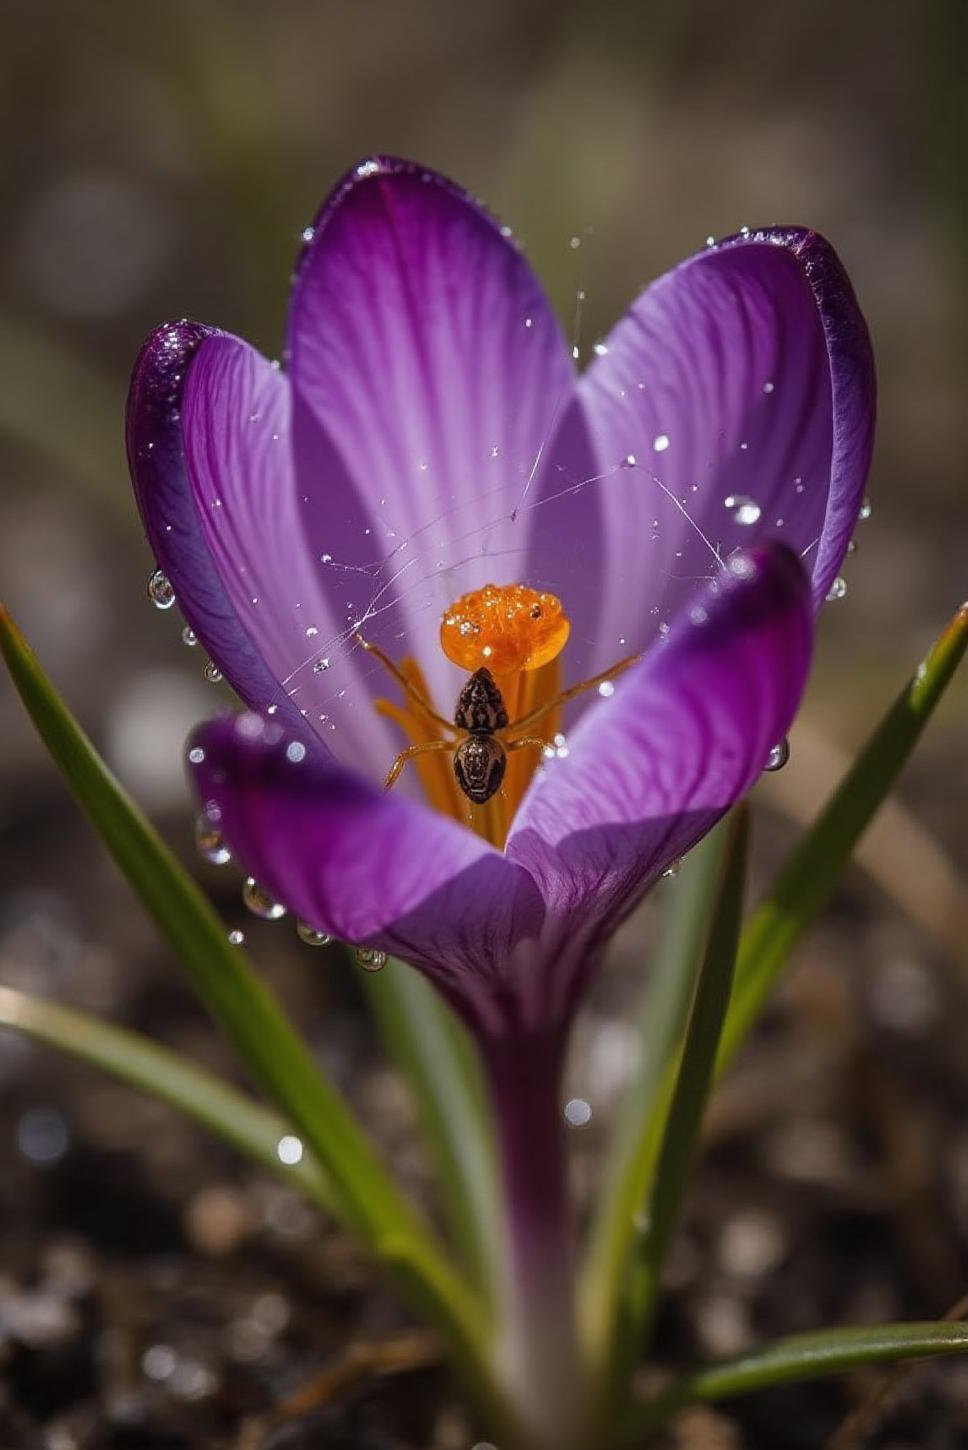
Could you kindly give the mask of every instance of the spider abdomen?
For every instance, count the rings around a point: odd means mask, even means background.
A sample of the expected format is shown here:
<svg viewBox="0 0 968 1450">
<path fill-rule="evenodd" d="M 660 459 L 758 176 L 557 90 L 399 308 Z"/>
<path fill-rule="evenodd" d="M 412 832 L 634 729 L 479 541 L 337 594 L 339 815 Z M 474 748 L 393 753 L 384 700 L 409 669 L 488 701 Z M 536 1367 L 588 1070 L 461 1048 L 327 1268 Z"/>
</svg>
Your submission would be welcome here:
<svg viewBox="0 0 968 1450">
<path fill-rule="evenodd" d="M 501 742 L 488 732 L 471 733 L 461 742 L 454 755 L 454 772 L 461 790 L 475 804 L 484 804 L 498 791 L 504 778 L 507 764 L 506 752 Z"/>
</svg>

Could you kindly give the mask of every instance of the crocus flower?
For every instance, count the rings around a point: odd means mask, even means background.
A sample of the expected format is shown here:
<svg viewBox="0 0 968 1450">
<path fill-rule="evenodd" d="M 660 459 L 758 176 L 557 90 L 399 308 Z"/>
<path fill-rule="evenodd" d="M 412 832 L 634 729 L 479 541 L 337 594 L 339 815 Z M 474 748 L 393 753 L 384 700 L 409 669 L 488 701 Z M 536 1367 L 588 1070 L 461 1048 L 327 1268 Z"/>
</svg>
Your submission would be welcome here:
<svg viewBox="0 0 968 1450">
<path fill-rule="evenodd" d="M 202 726 L 190 745 L 198 788 L 239 858 L 265 888 L 313 927 L 376 953 L 396 953 L 423 968 L 482 1037 L 546 1032 L 565 1023 L 604 941 L 647 888 L 752 784 L 789 725 L 806 678 L 814 613 L 835 580 L 861 503 L 872 438 L 874 382 L 868 336 L 843 269 L 822 237 L 798 228 L 747 229 L 693 256 L 644 291 L 580 375 L 541 287 L 509 232 L 440 175 L 397 160 L 377 157 L 347 174 L 306 233 L 291 298 L 283 369 L 234 336 L 185 320 L 150 335 L 134 371 L 127 424 L 131 470 L 150 545 L 192 629 L 252 713 Z M 439 734 L 361 641 L 384 650 L 447 718 L 468 669 L 487 662 L 488 649 L 459 668 L 441 650 L 441 619 L 459 598 L 492 582 L 554 594 L 571 626 L 558 659 L 496 676 L 514 715 L 631 656 L 637 663 L 570 704 L 566 736 L 559 711 L 534 726 L 550 747 L 512 759 L 502 794 L 488 809 L 474 808 L 455 786 L 448 753 L 419 757 L 389 793 L 380 783 L 403 745 Z"/>
<path fill-rule="evenodd" d="M 473 1029 L 490 1070 L 512 1206 L 512 1270 L 522 1302 L 541 1302 L 541 1320 L 515 1348 L 562 1428 L 564 1173 L 552 1123 L 561 1045 L 581 990 L 611 933 L 647 890 L 754 782 L 788 728 L 805 684 L 816 611 L 835 583 L 860 508 L 873 437 L 874 383 L 868 335 L 846 276 L 827 242 L 803 228 L 747 229 L 701 251 L 645 289 L 581 374 L 537 280 L 510 234 L 446 179 L 406 162 L 379 157 L 349 172 L 303 237 L 281 369 L 239 338 L 187 320 L 162 326 L 148 339 L 134 371 L 128 414 L 129 462 L 150 545 L 192 629 L 248 708 L 197 730 L 188 751 L 202 803 L 252 877 L 314 930 L 354 943 L 370 964 L 393 952 L 423 969 Z M 445 725 L 469 673 L 490 666 L 511 726 L 526 716 L 529 744 L 509 753 L 502 789 L 477 806 L 457 786 Z M 436 744 L 412 757 L 392 791 L 382 781 L 406 745 Z M 591 678 L 600 684 L 556 707 L 557 694 Z"/>
</svg>

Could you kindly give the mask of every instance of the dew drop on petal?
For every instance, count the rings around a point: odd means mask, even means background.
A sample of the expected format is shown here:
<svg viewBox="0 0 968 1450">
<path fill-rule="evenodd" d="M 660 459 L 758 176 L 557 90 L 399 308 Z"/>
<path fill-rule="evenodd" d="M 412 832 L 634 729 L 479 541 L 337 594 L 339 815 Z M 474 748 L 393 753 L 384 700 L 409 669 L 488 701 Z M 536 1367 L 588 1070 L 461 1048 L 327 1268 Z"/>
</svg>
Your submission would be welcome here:
<svg viewBox="0 0 968 1450">
<path fill-rule="evenodd" d="M 321 658 L 314 663 L 313 669 L 314 673 L 318 674 L 324 672 L 330 668 L 330 658 Z"/>
<path fill-rule="evenodd" d="M 762 390 L 764 394 L 772 394 L 776 385 L 771 381 L 766 381 L 763 385 Z"/>
<path fill-rule="evenodd" d="M 197 817 L 195 828 L 195 841 L 198 852 L 209 863 L 217 865 L 226 865 L 231 859 L 231 853 L 217 824 L 209 812 L 204 812 Z"/>
<path fill-rule="evenodd" d="M 198 641 L 197 636 L 190 626 L 186 625 L 182 630 L 181 637 L 183 644 L 189 647 L 195 647 Z"/>
<path fill-rule="evenodd" d="M 827 592 L 826 596 L 826 600 L 830 602 L 844 598 L 847 592 L 847 585 L 846 581 L 841 575 L 834 579 Z"/>
<path fill-rule="evenodd" d="M 857 541 L 855 539 L 851 539 L 847 546 L 847 554 L 852 555 L 856 554 L 858 547 Z"/>
<path fill-rule="evenodd" d="M 761 508 L 754 500 L 745 495 L 736 495 L 730 494 L 724 500 L 724 505 L 732 514 L 733 520 L 742 526 L 750 526 L 756 523 L 761 516 Z"/>
<path fill-rule="evenodd" d="M 325 932 L 318 930 L 303 920 L 297 918 L 296 925 L 296 934 L 304 944 L 315 947 L 325 946 L 333 942 L 333 937 Z"/>
<path fill-rule="evenodd" d="M 608 345 L 602 341 L 596 341 L 593 346 L 593 352 L 598 356 L 605 356 L 608 352 Z"/>
<path fill-rule="evenodd" d="M 276 1151 L 279 1159 L 285 1166 L 295 1166 L 302 1160 L 304 1149 L 301 1140 L 293 1134 L 286 1134 L 278 1141 Z"/>
<path fill-rule="evenodd" d="M 311 243 L 315 235 L 315 227 L 311 225 L 307 225 L 302 231 L 301 236 L 301 240 L 306 244 Z"/>
<path fill-rule="evenodd" d="M 591 1120 L 593 1113 L 591 1105 L 588 1101 L 582 1098 L 572 1098 L 565 1104 L 563 1112 L 566 1122 L 573 1127 L 585 1127 Z"/>
<path fill-rule="evenodd" d="M 681 859 L 674 862 L 662 872 L 662 879 L 673 879 L 679 875 L 681 868 Z"/>
<path fill-rule="evenodd" d="M 244 932 L 240 929 L 236 928 L 228 931 L 227 938 L 230 944 L 235 945 L 242 945 L 245 940 Z"/>
<path fill-rule="evenodd" d="M 865 497 L 858 512 L 858 521 L 865 521 L 870 518 L 872 511 L 872 506 L 869 499 Z"/>
<path fill-rule="evenodd" d="M 764 769 L 771 772 L 780 770 L 786 765 L 790 757 L 790 748 L 789 741 L 785 738 L 772 747 L 767 758 Z"/>
<path fill-rule="evenodd" d="M 301 741 L 295 740 L 290 742 L 286 749 L 286 756 L 289 761 L 293 763 L 300 763 L 305 759 L 306 753 L 306 747 Z"/>
<path fill-rule="evenodd" d="M 666 451 L 670 445 L 670 440 L 667 434 L 659 434 L 653 440 L 652 447 L 654 452 L 660 453 Z"/>
<path fill-rule="evenodd" d="M 385 967 L 388 959 L 386 953 L 377 948 L 356 948 L 354 955 L 357 965 L 367 972 L 376 972 Z"/>
<path fill-rule="evenodd" d="M 166 574 L 158 568 L 150 575 L 147 585 L 147 591 L 149 599 L 158 609 L 166 610 L 172 607 L 176 601 L 174 590 Z"/>
<path fill-rule="evenodd" d="M 242 890 L 242 896 L 244 903 L 250 912 L 259 917 L 266 920 L 278 920 L 286 915 L 286 908 L 267 893 L 251 876 L 246 878 Z"/>
<path fill-rule="evenodd" d="M 708 235 L 705 240 L 705 244 L 707 248 L 711 248 L 715 246 L 716 242 L 715 236 L 711 235 Z"/>
<path fill-rule="evenodd" d="M 203 748 L 199 746 L 194 746 L 188 752 L 188 759 L 190 763 L 195 765 L 202 764 L 205 759 L 205 752 Z"/>
<path fill-rule="evenodd" d="M 203 674 L 206 680 L 210 683 L 217 684 L 223 679 L 222 673 L 214 662 L 208 661 L 205 666 Z"/>
<path fill-rule="evenodd" d="M 599 684 L 598 689 L 599 695 L 604 698 L 608 698 L 615 694 L 615 684 L 611 680 L 606 680 Z"/>
</svg>

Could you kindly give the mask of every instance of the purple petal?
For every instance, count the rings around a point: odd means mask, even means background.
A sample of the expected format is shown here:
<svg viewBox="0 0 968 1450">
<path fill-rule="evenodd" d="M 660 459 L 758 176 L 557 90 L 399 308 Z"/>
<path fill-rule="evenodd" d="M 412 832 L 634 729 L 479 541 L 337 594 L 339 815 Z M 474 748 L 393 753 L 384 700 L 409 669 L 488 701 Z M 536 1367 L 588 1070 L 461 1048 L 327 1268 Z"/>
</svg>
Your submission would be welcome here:
<svg viewBox="0 0 968 1450">
<path fill-rule="evenodd" d="M 394 792 L 383 791 L 322 756 L 311 756 L 291 733 L 255 714 L 212 720 L 194 732 L 189 755 L 198 794 L 236 854 L 264 888 L 312 926 L 345 940 L 399 954 L 423 968 L 469 1019 L 491 1027 L 498 1012 L 495 984 L 503 981 L 517 947 L 540 932 L 545 909 L 530 876 L 468 830 Z"/>
<path fill-rule="evenodd" d="M 829 245 L 813 231 L 769 229 L 730 239 L 686 261 L 647 289 L 611 334 L 580 385 L 603 469 L 614 470 L 608 484 L 606 519 L 609 572 L 598 669 L 616 654 L 619 635 L 641 649 L 662 620 L 668 620 L 733 551 L 765 537 L 781 539 L 804 558 L 812 574 L 814 605 L 819 607 L 844 556 L 860 505 L 872 447 L 875 392 L 869 337 L 846 275 Z"/>
<path fill-rule="evenodd" d="M 784 546 L 774 545 L 734 556 L 727 572 L 680 618 L 667 639 L 615 682 L 613 697 L 594 704 L 569 735 L 567 758 L 549 761 L 535 777 L 515 819 L 505 854 L 529 870 L 541 887 L 551 916 L 561 923 L 563 940 L 578 932 L 609 932 L 657 876 L 700 838 L 758 777 L 773 746 L 783 738 L 799 701 L 808 670 L 812 633 L 809 586 L 801 564 Z"/>
<path fill-rule="evenodd" d="M 134 369 L 127 407 L 127 443 L 130 471 L 150 547 L 157 562 L 172 584 L 182 613 L 220 669 L 247 704 L 273 708 L 293 725 L 299 718 L 255 642 L 213 563 L 190 483 L 181 426 L 181 412 L 186 375 L 201 350 L 224 341 L 216 331 L 201 324 L 185 321 L 161 326 L 148 337 Z"/>
<path fill-rule="evenodd" d="M 398 749 L 393 731 L 371 707 L 360 669 L 370 673 L 370 661 L 353 643 L 343 598 L 333 593 L 333 573 L 321 559 L 314 540 L 312 513 L 298 488 L 292 461 L 291 391 L 287 378 L 244 342 L 226 335 L 205 340 L 189 367 L 182 397 L 182 425 L 188 476 L 209 558 L 256 649 L 304 722 L 345 760 L 365 773 L 384 772 Z M 331 456 L 317 482 L 338 504 L 343 516 L 352 516 L 355 506 L 354 488 L 337 458 Z M 344 728 L 334 733 L 337 702 Z"/>
<path fill-rule="evenodd" d="M 337 596 L 392 653 L 415 652 L 426 671 L 438 705 L 446 707 L 459 688 L 459 673 L 443 659 L 436 639 L 441 613 L 457 596 L 486 582 L 517 582 L 526 576 L 532 508 L 548 485 L 555 435 L 575 405 L 575 379 L 558 325 L 537 279 L 510 237 L 467 195 L 437 174 L 394 159 L 378 158 L 359 165 L 335 191 L 318 218 L 298 272 L 290 313 L 287 362 L 294 389 L 295 450 L 301 491 L 309 496 L 314 544 L 333 556 Z M 346 521 L 324 475 L 326 451 L 333 446 L 352 471 L 367 517 Z M 373 688 L 382 693 L 385 683 L 375 670 Z M 555 553 L 538 545 L 539 563 Z"/>
</svg>

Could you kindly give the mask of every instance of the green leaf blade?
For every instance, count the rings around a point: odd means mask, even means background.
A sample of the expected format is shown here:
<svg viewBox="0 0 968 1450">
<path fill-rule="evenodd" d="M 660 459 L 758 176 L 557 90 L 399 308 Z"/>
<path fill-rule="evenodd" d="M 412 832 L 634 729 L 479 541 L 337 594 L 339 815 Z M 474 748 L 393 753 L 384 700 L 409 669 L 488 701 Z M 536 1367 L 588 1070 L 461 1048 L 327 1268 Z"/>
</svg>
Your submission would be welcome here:
<svg viewBox="0 0 968 1450">
<path fill-rule="evenodd" d="M 486 1114 L 483 1086 L 473 1048 L 460 1024 L 427 981 L 405 962 L 392 960 L 382 972 L 363 975 L 363 987 L 384 1041 L 413 1089 L 438 1170 L 452 1232 L 481 1294 L 490 1299 L 499 1280 L 500 1238 L 497 1172 L 493 1136 Z"/>
<path fill-rule="evenodd" d="M 790 952 L 829 899 L 859 837 L 889 793 L 943 695 L 968 647 L 968 606 L 959 609 L 869 739 L 812 828 L 804 836 L 744 929 L 739 951 L 733 995 L 722 1038 L 717 1071 L 721 1073 L 730 1062 L 758 1016 Z"/>
<path fill-rule="evenodd" d="M 675 1380 L 668 1389 L 632 1417 L 619 1443 L 630 1447 L 641 1445 L 641 1437 L 659 1428 L 676 1411 L 691 1403 L 723 1400 L 770 1387 L 903 1360 L 968 1353 L 968 1324 L 931 1321 L 845 1328 L 791 1336 L 733 1358 L 691 1372 Z"/>
<path fill-rule="evenodd" d="M 327 1175 L 313 1156 L 306 1152 L 297 1164 L 283 1165 L 278 1153 L 279 1140 L 292 1129 L 286 1121 L 247 1098 L 243 1093 L 177 1054 L 138 1033 L 110 1024 L 86 1013 L 0 986 L 0 1027 L 12 1029 L 95 1066 L 184 1113 L 305 1194 L 327 1211 L 332 1211 L 335 1196 Z"/>
</svg>

